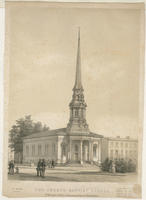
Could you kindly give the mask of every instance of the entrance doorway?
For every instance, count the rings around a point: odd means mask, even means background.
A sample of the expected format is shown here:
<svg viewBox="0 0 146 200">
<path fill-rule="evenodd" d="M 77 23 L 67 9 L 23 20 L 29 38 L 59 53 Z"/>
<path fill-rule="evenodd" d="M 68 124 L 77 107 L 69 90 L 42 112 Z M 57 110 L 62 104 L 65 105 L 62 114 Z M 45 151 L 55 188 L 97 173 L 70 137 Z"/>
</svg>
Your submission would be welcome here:
<svg viewBox="0 0 146 200">
<path fill-rule="evenodd" d="M 78 161 L 78 153 L 75 153 L 75 161 Z"/>
<path fill-rule="evenodd" d="M 75 162 L 79 161 L 79 149 L 77 144 L 75 144 L 74 149 L 74 161 L 77 161 Z"/>
</svg>

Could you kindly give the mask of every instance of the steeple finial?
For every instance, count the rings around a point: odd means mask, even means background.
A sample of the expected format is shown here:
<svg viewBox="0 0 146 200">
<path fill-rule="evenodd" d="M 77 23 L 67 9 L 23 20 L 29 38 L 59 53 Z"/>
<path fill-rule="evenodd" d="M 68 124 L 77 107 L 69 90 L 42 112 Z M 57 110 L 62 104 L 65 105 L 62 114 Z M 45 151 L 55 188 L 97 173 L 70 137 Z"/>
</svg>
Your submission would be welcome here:
<svg viewBox="0 0 146 200">
<path fill-rule="evenodd" d="M 78 43 L 77 54 L 76 69 L 76 73 L 75 84 L 74 89 L 84 89 L 82 88 L 81 75 L 81 65 L 80 50 L 80 27 L 78 27 Z"/>
</svg>

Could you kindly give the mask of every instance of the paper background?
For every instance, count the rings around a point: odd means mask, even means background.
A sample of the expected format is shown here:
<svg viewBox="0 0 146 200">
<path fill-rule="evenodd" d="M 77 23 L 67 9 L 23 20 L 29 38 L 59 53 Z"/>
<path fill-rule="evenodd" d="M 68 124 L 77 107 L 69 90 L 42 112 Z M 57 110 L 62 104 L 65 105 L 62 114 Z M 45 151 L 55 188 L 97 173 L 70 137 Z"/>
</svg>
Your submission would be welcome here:
<svg viewBox="0 0 146 200">
<path fill-rule="evenodd" d="M 69 96 L 69 95 L 68 94 L 68 96 Z M 67 107 L 67 106 L 66 105 L 66 107 Z"/>
</svg>

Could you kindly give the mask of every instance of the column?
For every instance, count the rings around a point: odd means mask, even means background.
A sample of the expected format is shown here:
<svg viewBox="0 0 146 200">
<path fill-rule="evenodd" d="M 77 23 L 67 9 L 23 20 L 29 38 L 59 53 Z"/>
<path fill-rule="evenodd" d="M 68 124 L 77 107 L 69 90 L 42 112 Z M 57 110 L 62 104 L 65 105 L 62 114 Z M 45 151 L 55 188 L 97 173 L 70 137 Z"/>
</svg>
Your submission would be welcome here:
<svg viewBox="0 0 146 200">
<path fill-rule="evenodd" d="M 88 148 L 86 144 L 84 147 L 84 152 L 85 156 L 84 160 L 85 158 L 85 161 L 88 161 Z"/>
<path fill-rule="evenodd" d="M 62 157 L 62 153 L 61 142 L 62 142 L 60 137 L 58 136 L 57 150 L 57 163 L 61 163 L 62 162 L 62 158 L 61 155 Z"/>
<path fill-rule="evenodd" d="M 68 161 L 71 161 L 71 146 L 72 144 L 71 139 L 69 139 L 68 144 Z"/>
<path fill-rule="evenodd" d="M 83 164 L 83 160 L 82 155 L 83 151 L 82 150 L 82 139 L 80 142 L 80 163 Z"/>
<path fill-rule="evenodd" d="M 91 141 L 89 141 L 89 160 L 91 163 L 92 165 L 93 161 L 93 142 Z"/>
<path fill-rule="evenodd" d="M 101 163 L 101 141 L 99 141 L 98 144 L 98 162 Z"/>
<path fill-rule="evenodd" d="M 72 144 L 72 140 L 70 138 L 70 151 L 69 149 L 70 153 L 70 162 L 72 159 L 72 147 L 71 149 Z"/>
</svg>

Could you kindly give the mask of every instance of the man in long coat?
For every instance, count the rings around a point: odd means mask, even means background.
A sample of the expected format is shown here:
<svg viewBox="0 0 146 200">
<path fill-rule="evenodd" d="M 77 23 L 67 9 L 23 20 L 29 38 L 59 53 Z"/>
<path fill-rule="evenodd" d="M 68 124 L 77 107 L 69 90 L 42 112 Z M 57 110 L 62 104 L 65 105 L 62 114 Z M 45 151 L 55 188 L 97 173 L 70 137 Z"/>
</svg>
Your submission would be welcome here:
<svg viewBox="0 0 146 200">
<path fill-rule="evenodd" d="M 44 159 L 41 161 L 41 175 L 44 179 L 45 173 L 46 163 Z"/>
<path fill-rule="evenodd" d="M 37 170 L 37 176 L 41 176 L 41 159 L 39 159 L 36 170 Z"/>
</svg>

